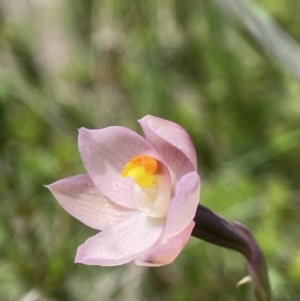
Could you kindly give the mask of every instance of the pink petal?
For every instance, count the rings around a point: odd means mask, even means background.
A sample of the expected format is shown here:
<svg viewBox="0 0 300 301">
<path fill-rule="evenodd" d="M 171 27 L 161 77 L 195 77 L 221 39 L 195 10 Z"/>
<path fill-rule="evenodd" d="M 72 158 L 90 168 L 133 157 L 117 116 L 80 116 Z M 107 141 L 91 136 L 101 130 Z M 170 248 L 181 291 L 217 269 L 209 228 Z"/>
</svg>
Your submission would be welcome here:
<svg viewBox="0 0 300 301">
<path fill-rule="evenodd" d="M 122 177 L 122 171 L 125 165 L 135 156 L 142 154 L 158 158 L 157 154 L 145 139 L 136 133 L 128 129 L 121 127 L 113 126 L 98 130 L 89 130 L 82 127 L 79 131 L 79 135 L 78 139 L 79 149 L 83 162 L 89 175 L 96 186 L 102 193 L 112 201 L 122 206 L 130 208 L 136 208 L 133 195 L 133 183 L 132 179 Z"/>
<path fill-rule="evenodd" d="M 147 217 L 144 213 L 137 213 L 137 214 L 113 226 L 90 238 L 82 245 L 78 248 L 75 260 L 76 263 L 81 263 L 89 265 L 93 265 L 112 266 L 124 264 L 134 259 L 154 245 L 161 235 L 165 221 L 164 219 L 155 219 Z"/>
<path fill-rule="evenodd" d="M 70 214 L 88 226 L 98 230 L 102 230 L 123 220 L 133 215 L 136 211 L 122 207 L 111 202 L 106 198 L 103 195 L 95 186 L 87 174 L 83 174 L 76 176 L 65 178 L 47 186 L 62 207 Z"/>
<path fill-rule="evenodd" d="M 169 206 L 167 217 L 166 225 L 164 231 L 162 235 L 163 239 L 168 239 L 173 236 L 183 231 L 190 223 L 194 218 L 199 201 L 200 193 L 200 179 L 198 174 L 194 171 L 187 174 L 182 177 L 176 185 L 175 194 Z"/>
<path fill-rule="evenodd" d="M 180 233 L 166 240 L 160 241 L 153 247 L 144 254 L 137 258 L 135 261 L 136 264 L 142 266 L 159 266 L 169 264 L 174 261 L 186 244 L 191 235 L 192 230 L 193 230 L 195 223 L 194 221 L 191 221 L 187 228 Z"/>
<path fill-rule="evenodd" d="M 177 180 L 184 174 L 197 169 L 197 158 L 195 149 L 190 137 L 184 129 L 177 124 L 170 121 L 149 115 L 139 120 L 139 122 L 145 134 L 145 137 L 158 153 L 166 165 L 171 169 L 171 173 L 175 173 Z"/>
</svg>

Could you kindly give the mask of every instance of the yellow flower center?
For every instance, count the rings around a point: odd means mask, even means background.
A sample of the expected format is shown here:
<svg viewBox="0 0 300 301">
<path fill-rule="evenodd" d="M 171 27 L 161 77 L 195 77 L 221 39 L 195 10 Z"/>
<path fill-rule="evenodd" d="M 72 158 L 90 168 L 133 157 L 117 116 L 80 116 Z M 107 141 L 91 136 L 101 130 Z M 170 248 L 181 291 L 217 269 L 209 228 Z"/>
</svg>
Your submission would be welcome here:
<svg viewBox="0 0 300 301">
<path fill-rule="evenodd" d="M 149 187 L 156 183 L 155 178 L 155 174 L 157 171 L 158 167 L 158 163 L 156 159 L 152 157 L 144 155 L 140 155 L 132 158 L 124 167 L 122 174 L 123 177 L 132 177 L 139 186 L 144 187 Z"/>
</svg>

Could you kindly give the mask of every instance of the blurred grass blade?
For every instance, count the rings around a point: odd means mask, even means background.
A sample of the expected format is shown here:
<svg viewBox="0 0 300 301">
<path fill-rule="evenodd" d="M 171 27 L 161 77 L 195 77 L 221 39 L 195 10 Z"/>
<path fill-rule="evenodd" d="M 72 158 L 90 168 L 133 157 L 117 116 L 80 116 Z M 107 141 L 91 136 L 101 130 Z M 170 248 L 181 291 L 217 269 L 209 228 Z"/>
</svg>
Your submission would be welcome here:
<svg viewBox="0 0 300 301">
<path fill-rule="evenodd" d="M 300 80 L 300 46 L 280 25 L 275 22 L 269 14 L 253 1 L 237 0 L 215 0 L 218 5 L 233 15 L 260 44 L 262 46 L 276 56 L 285 66 L 290 72 Z"/>
</svg>

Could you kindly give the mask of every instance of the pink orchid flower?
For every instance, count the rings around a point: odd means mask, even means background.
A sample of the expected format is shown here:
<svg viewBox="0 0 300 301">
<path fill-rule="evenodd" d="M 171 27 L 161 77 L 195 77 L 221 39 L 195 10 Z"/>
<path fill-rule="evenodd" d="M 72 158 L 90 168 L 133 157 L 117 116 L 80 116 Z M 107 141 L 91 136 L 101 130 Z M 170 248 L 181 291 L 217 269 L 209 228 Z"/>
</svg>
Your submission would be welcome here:
<svg viewBox="0 0 300 301">
<path fill-rule="evenodd" d="M 48 186 L 60 205 L 70 214 L 88 226 L 103 231 L 86 240 L 77 250 L 75 262 L 90 265 L 112 266 L 124 264 L 134 260 L 137 265 L 158 266 L 169 264 L 176 258 L 187 242 L 195 225 L 193 219 L 195 215 L 199 199 L 200 189 L 200 180 L 197 171 L 197 162 L 195 149 L 189 136 L 183 128 L 172 122 L 156 117 L 148 115 L 139 121 L 146 138 L 124 127 L 113 126 L 98 130 L 89 130 L 82 127 L 79 131 L 78 146 L 87 174 L 78 175 L 60 180 Z"/>
</svg>

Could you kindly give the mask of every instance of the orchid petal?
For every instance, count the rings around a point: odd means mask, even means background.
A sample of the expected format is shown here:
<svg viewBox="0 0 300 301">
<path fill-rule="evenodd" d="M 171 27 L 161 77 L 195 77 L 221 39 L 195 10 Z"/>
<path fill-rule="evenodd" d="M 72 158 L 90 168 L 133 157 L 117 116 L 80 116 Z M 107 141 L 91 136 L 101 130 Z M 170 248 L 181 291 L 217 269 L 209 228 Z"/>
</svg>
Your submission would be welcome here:
<svg viewBox="0 0 300 301">
<path fill-rule="evenodd" d="M 90 265 L 112 266 L 124 264 L 134 259 L 154 245 L 159 238 L 162 232 L 164 224 L 164 219 L 156 219 L 147 217 L 144 213 L 137 213 L 137 214 L 113 226 L 90 238 L 82 245 L 78 248 L 75 260 L 75 262 Z"/>
<path fill-rule="evenodd" d="M 181 232 L 189 225 L 190 221 L 194 218 L 199 201 L 200 193 L 200 180 L 199 176 L 196 171 L 187 174 L 182 177 L 177 184 L 174 196 L 170 203 L 168 211 L 166 225 L 162 236 L 164 239 L 168 239 L 173 236 Z"/>
<path fill-rule="evenodd" d="M 139 120 L 139 122 L 144 132 L 147 141 L 152 145 L 166 165 L 171 169 L 171 173 L 175 175 L 175 178 L 179 179 L 184 174 L 197 169 L 197 158 L 195 149 L 190 137 L 183 128 L 173 122 L 149 115 Z"/>
<path fill-rule="evenodd" d="M 138 134 L 128 129 L 121 127 L 113 126 L 98 130 L 89 130 L 82 127 L 79 131 L 78 143 L 80 154 L 88 174 L 96 186 L 104 195 L 117 204 L 129 208 L 135 209 L 136 205 L 134 201 L 133 190 L 133 181 L 129 178 L 122 177 L 122 171 L 125 165 L 134 157 L 141 154 L 150 156 L 157 158 L 157 154 L 148 142 Z"/>
<path fill-rule="evenodd" d="M 60 180 L 47 186 L 62 207 L 70 214 L 74 217 L 88 226 L 95 229 L 102 230 L 119 222 L 133 215 L 136 211 L 125 208 L 110 202 L 95 186 L 87 174 L 83 174 Z"/>
<path fill-rule="evenodd" d="M 191 235 L 191 233 L 195 225 L 195 221 L 191 221 L 189 225 L 183 231 L 176 235 L 168 239 L 159 242 L 154 246 L 135 260 L 135 263 L 140 266 L 160 266 L 164 265 L 169 264 L 174 261 L 186 244 Z"/>
</svg>

